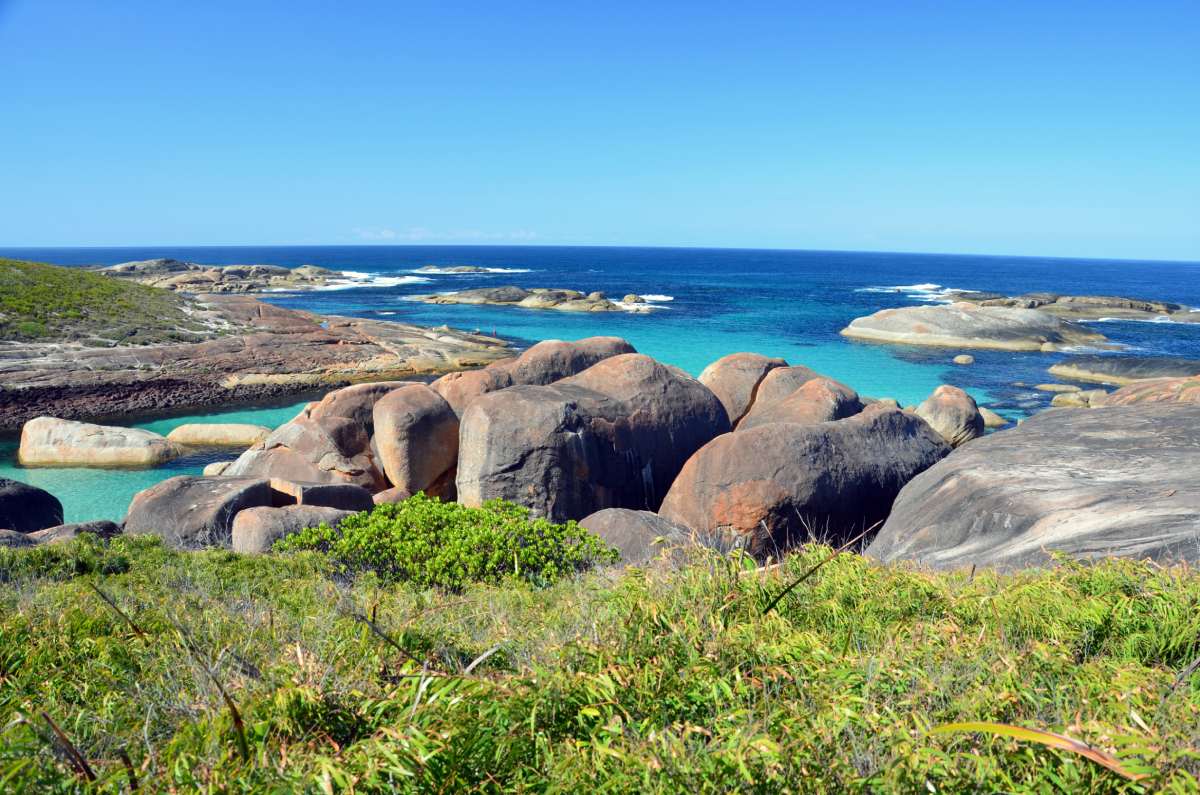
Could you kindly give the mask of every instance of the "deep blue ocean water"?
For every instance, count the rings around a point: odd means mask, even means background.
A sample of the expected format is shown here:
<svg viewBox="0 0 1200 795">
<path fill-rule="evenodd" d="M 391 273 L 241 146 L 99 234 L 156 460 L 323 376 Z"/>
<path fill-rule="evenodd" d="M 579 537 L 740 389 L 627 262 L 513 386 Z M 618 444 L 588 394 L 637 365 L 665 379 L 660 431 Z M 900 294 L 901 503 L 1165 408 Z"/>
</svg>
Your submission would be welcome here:
<svg viewBox="0 0 1200 795">
<path fill-rule="evenodd" d="M 1051 396 L 1014 383 L 1036 384 L 1051 380 L 1046 368 L 1073 355 L 971 351 L 977 364 L 963 368 L 950 363 L 957 350 L 910 348 L 847 341 L 837 333 L 854 318 L 880 309 L 937 300 L 942 289 L 970 289 L 1013 294 L 1032 291 L 1116 295 L 1169 300 L 1200 308 L 1200 264 L 1018 257 L 763 250 L 548 247 L 348 246 L 340 247 L 167 247 L 0 250 L 2 256 L 68 265 L 102 265 L 164 256 L 207 264 L 263 263 L 290 266 L 309 264 L 355 273 L 363 286 L 317 292 L 268 294 L 265 298 L 285 306 L 323 312 L 495 332 L 521 346 L 548 338 L 571 339 L 599 334 L 626 337 L 639 351 L 697 374 L 710 361 L 735 351 L 755 351 L 809 366 L 873 397 L 893 397 L 905 404 L 919 402 L 941 383 L 957 384 L 1000 413 L 1017 419 L 1046 406 Z M 642 314 L 621 312 L 580 314 L 495 307 L 428 305 L 405 299 L 411 295 L 507 284 L 603 291 L 614 299 L 633 292 L 652 299 L 658 310 Z M 200 468 L 201 463 L 177 462 L 164 471 L 93 473 L 65 470 L 21 470 L 11 465 L 11 445 L 0 449 L 0 475 L 37 483 L 62 498 L 72 519 L 122 515 L 129 496 L 148 481 Z M 1200 323 L 1102 322 L 1095 327 L 1134 354 L 1200 357 Z M 494 269 L 491 273 L 463 275 L 413 273 L 428 266 L 474 265 Z M 238 414 L 277 425 L 290 409 Z"/>
</svg>

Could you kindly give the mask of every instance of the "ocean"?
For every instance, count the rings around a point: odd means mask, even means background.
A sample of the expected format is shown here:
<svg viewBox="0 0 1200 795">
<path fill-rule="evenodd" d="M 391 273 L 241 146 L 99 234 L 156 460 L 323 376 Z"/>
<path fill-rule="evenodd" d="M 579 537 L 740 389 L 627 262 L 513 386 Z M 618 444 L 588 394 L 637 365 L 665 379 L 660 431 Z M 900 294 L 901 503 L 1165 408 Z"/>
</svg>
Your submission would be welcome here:
<svg viewBox="0 0 1200 795">
<path fill-rule="evenodd" d="M 316 292 L 267 294 L 262 298 L 284 306 L 321 312 L 493 332 L 522 348 L 542 339 L 613 335 L 627 339 L 640 351 L 697 375 L 709 362 L 734 351 L 754 351 L 804 365 L 844 382 L 868 397 L 893 397 L 905 405 L 919 402 L 941 383 L 955 384 L 1003 415 L 1017 419 L 1048 406 L 1051 395 L 1024 386 L 1053 380 L 1046 368 L 1080 352 L 1047 354 L 971 351 L 977 363 L 964 367 L 950 363 L 957 350 L 911 348 L 848 341 L 837 333 L 854 318 L 882 309 L 942 300 L 946 290 L 976 290 L 1015 294 L 1034 291 L 1116 295 L 1165 300 L 1200 308 L 1200 263 L 925 254 L 760 250 L 585 247 L 400 246 L 184 247 L 2 249 L 0 256 L 69 265 L 102 265 L 165 256 L 206 264 L 316 265 L 347 273 L 348 285 Z M 131 495 L 145 486 L 170 475 L 197 473 L 211 455 L 177 461 L 160 469 L 137 471 L 22 469 L 14 464 L 15 443 L 0 441 L 0 474 L 46 488 L 64 501 L 68 521 L 122 517 Z M 615 300 L 633 292 L 650 301 L 654 311 L 581 314 L 496 307 L 421 304 L 407 299 L 412 295 L 508 284 L 604 292 Z M 1095 328 L 1128 348 L 1121 355 L 1200 357 L 1200 324 L 1101 320 Z M 209 415 L 205 419 L 280 424 L 298 411 L 300 404 Z M 482 275 L 417 272 L 423 266 L 488 268 Z M 159 431 L 196 417 L 180 417 L 142 425 Z"/>
</svg>

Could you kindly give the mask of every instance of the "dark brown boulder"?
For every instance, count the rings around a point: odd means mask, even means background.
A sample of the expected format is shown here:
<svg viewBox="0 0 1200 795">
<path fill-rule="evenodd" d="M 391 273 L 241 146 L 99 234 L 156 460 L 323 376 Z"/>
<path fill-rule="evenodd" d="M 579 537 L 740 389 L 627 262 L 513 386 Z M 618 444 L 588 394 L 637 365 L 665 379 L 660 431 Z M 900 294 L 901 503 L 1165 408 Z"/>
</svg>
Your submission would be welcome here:
<svg viewBox="0 0 1200 795">
<path fill-rule="evenodd" d="M 618 508 L 607 508 L 592 514 L 581 520 L 578 524 L 620 551 L 620 565 L 640 565 L 673 548 L 689 546 L 693 544 L 690 530 L 666 519 L 653 512 Z"/>
<path fill-rule="evenodd" d="M 346 517 L 354 513 L 329 507 L 308 505 L 292 505 L 280 507 L 257 507 L 240 511 L 233 520 L 231 533 L 233 550 L 240 553 L 259 554 L 271 551 L 274 542 L 287 536 L 324 523 L 335 526 Z"/>
<path fill-rule="evenodd" d="M 226 477 L 208 478 L 189 476 L 176 476 L 137 493 L 131 502 L 125 522 L 125 532 L 132 534 L 150 534 L 160 536 L 168 546 L 178 549 L 195 549 L 211 547 L 227 547 L 231 543 L 233 518 L 242 510 L 254 507 L 270 507 L 272 500 L 271 484 L 265 479 Z"/>
<path fill-rule="evenodd" d="M 775 402 L 764 401 L 756 403 L 737 426 L 739 432 L 774 422 L 786 422 L 800 424 L 812 424 L 837 420 L 852 416 L 862 411 L 863 405 L 857 393 L 848 387 L 836 381 L 822 377 L 817 377 L 805 382 L 790 395 L 783 399 Z"/>
<path fill-rule="evenodd" d="M 393 391 L 379 400 L 374 407 L 375 436 L 374 441 L 380 462 L 391 484 L 411 494 L 421 491 L 446 500 L 454 498 L 454 480 L 458 457 L 459 435 L 459 420 L 448 402 L 430 387 L 422 384 L 412 384 Z"/>
<path fill-rule="evenodd" d="M 63 520 L 63 509 L 59 500 L 45 490 L 14 480 L 0 478 L 0 527 L 22 533 L 27 533 L 62 524 Z"/>
<path fill-rule="evenodd" d="M 1200 561 L 1200 478 L 1200 403 L 1102 408 L 1083 411 L 1056 410 L 1039 413 L 1013 428 L 978 439 L 913 479 L 901 492 L 885 525 L 867 550 L 867 554 L 885 561 L 908 560 L 939 569 L 985 566 L 1016 568 L 1046 564 L 1052 551 L 1086 559 L 1111 556 Z"/>
<path fill-rule="evenodd" d="M 849 419 L 812 425 L 776 423 L 717 437 L 691 457 L 668 492 L 659 513 L 668 519 L 702 533 L 733 534 L 747 538 L 746 546 L 755 554 L 770 554 L 811 536 L 841 544 L 887 516 L 894 498 L 904 483 L 948 454 L 951 448 L 923 421 L 913 415 L 881 406 L 875 406 Z"/>
<path fill-rule="evenodd" d="M 715 394 L 725 408 L 731 423 L 735 426 L 746 413 L 754 401 L 760 383 L 771 370 L 788 366 L 784 359 L 766 357 L 759 354 L 742 352 L 728 355 L 708 365 L 697 379 Z"/>
<path fill-rule="evenodd" d="M 548 386 L 517 386 L 476 399 L 462 416 L 457 484 L 460 502 L 474 506 L 494 497 L 511 500 L 555 521 L 575 520 L 606 507 L 655 509 L 686 457 L 710 439 L 728 430 L 728 419 L 722 405 L 707 388 L 684 373 L 635 353 L 608 358 L 579 375 Z"/>
<path fill-rule="evenodd" d="M 985 421 L 974 399 L 960 388 L 942 384 L 923 402 L 915 409 L 915 413 L 933 427 L 953 448 L 983 435 L 985 430 Z"/>
</svg>

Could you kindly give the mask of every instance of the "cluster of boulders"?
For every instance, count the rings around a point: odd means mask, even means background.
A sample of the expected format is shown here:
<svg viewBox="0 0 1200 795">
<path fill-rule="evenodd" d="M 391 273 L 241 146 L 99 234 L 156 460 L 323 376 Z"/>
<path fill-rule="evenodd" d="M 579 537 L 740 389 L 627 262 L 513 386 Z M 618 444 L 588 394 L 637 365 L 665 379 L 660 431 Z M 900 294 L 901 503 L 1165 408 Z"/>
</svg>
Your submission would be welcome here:
<svg viewBox="0 0 1200 795">
<path fill-rule="evenodd" d="M 646 311 L 653 309 L 642 297 L 632 293 L 625 295 L 620 303 L 611 300 L 603 292 L 595 291 L 586 294 L 578 290 L 555 288 L 523 288 L 515 286 L 500 286 L 424 295 L 413 296 L 413 300 L 434 304 L 454 304 L 508 306 L 524 308 L 575 312 Z"/>
<path fill-rule="evenodd" d="M 60 501 L 45 490 L 13 480 L 0 478 L 0 547 L 17 548 L 59 542 L 87 533 L 107 538 L 120 533 L 122 528 L 116 523 L 109 521 L 63 524 L 63 508 Z"/>
<path fill-rule="evenodd" d="M 23 425 L 18 450 L 18 461 L 25 466 L 132 467 L 153 467 L 187 454 L 192 447 L 224 447 L 245 448 L 267 437 L 271 429 L 258 425 L 230 423 L 197 423 L 178 426 L 165 437 L 148 430 L 115 426 L 105 426 L 50 417 L 37 417 Z"/>
<path fill-rule="evenodd" d="M 273 290 L 299 290 L 320 288 L 345 279 L 340 273 L 316 266 L 308 265 L 292 268 L 270 265 L 241 265 L 213 266 L 181 261 L 167 258 L 129 262 L 98 269 L 102 274 L 168 290 L 192 293 L 240 293 Z"/>
</svg>

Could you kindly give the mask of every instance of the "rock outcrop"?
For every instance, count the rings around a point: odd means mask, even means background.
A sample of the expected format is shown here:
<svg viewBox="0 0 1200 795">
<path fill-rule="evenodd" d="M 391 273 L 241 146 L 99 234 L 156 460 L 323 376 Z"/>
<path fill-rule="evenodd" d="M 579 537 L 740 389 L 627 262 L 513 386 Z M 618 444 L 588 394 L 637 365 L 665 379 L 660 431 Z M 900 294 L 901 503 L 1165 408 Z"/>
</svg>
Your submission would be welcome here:
<svg viewBox="0 0 1200 795">
<path fill-rule="evenodd" d="M 181 448 L 158 434 L 141 429 L 97 425 L 44 416 L 29 420 L 22 429 L 18 454 L 19 463 L 28 466 L 128 467 L 153 467 L 182 455 Z"/>
<path fill-rule="evenodd" d="M 51 527 L 28 534 L 28 538 L 38 544 L 45 544 L 62 543 L 84 535 L 89 535 L 104 539 L 109 539 L 121 534 L 122 530 L 121 526 L 114 522 L 107 520 L 97 520 L 88 522 L 64 524 Z"/>
<path fill-rule="evenodd" d="M 503 340 L 441 328 L 428 328 L 386 321 L 318 315 L 286 309 L 240 295 L 209 295 L 197 300 L 221 335 L 206 341 L 92 349 L 76 343 L 8 343 L 0 364 L 0 430 L 15 430 L 32 417 L 47 415 L 71 419 L 90 419 L 232 405 L 310 393 L 359 381 L 379 381 L 479 367 L 512 355 Z"/>
<path fill-rule="evenodd" d="M 812 425 L 776 423 L 720 436 L 703 447 L 685 464 L 658 511 L 665 518 L 703 533 L 728 533 L 746 539 L 745 546 L 756 555 L 772 554 L 810 536 L 839 544 L 886 517 L 896 495 L 909 480 L 947 455 L 951 448 L 928 424 L 914 415 L 875 404 L 852 418 Z"/>
<path fill-rule="evenodd" d="M 1122 386 L 1152 379 L 1186 377 L 1200 375 L 1200 360 L 1166 357 L 1117 356 L 1075 356 L 1049 368 L 1051 374 L 1068 380 L 1117 386 Z M 1200 313 L 1195 313 L 1199 319 Z"/>
<path fill-rule="evenodd" d="M 529 289 L 513 286 L 481 288 L 429 295 L 413 296 L 413 300 L 434 304 L 456 304 L 506 306 L 534 309 L 580 312 L 647 311 L 653 308 L 645 304 L 620 305 L 609 299 L 601 292 L 583 293 L 575 290 L 551 288 L 535 288 Z"/>
<path fill-rule="evenodd" d="M 618 508 L 608 508 L 589 515 L 580 521 L 580 525 L 620 551 L 620 564 L 628 566 L 641 565 L 674 548 L 685 547 L 693 544 L 690 530 L 652 512 Z"/>
<path fill-rule="evenodd" d="M 985 421 L 974 399 L 962 389 L 948 385 L 940 385 L 930 397 L 917 406 L 915 413 L 923 419 L 953 447 L 957 447 L 984 434 L 985 428 Z"/>
<path fill-rule="evenodd" d="M 627 341 L 615 337 L 592 337 L 576 341 L 546 340 L 536 344 L 516 357 L 493 363 L 479 370 L 450 373 L 432 382 L 431 387 L 447 401 L 460 418 L 467 405 L 481 395 L 516 385 L 546 385 L 581 372 L 607 358 L 618 355 L 637 352 Z"/>
<path fill-rule="evenodd" d="M 984 293 L 957 292 L 949 294 L 954 300 L 975 303 L 981 306 L 1035 309 L 1071 320 L 1082 321 L 1107 319 L 1148 320 L 1168 319 L 1177 322 L 1200 322 L 1200 313 L 1191 312 L 1189 308 L 1179 303 L 1114 296 L 1080 296 L 1051 293 L 1033 293 L 1010 297 Z"/>
<path fill-rule="evenodd" d="M 211 266 L 165 258 L 147 260 L 123 263 L 98 269 L 99 273 L 107 276 L 131 280 L 146 285 L 174 291 L 193 293 L 238 293 L 289 290 L 307 290 L 347 283 L 346 275 L 310 264 L 295 268 L 267 265 L 243 265 Z"/>
<path fill-rule="evenodd" d="M 291 505 L 282 507 L 253 507 L 240 511 L 233 520 L 231 531 L 231 544 L 233 551 L 246 554 L 258 554 L 270 552 L 274 543 L 285 537 L 323 523 L 336 527 L 341 520 L 354 513 L 334 508 L 309 505 Z"/>
<path fill-rule="evenodd" d="M 268 479 L 226 477 L 212 478 L 177 475 L 138 493 L 132 500 L 125 521 L 125 532 L 133 534 L 151 534 L 160 536 L 168 546 L 178 549 L 192 549 L 227 546 L 231 543 L 233 518 L 247 508 L 272 506 L 272 493 Z"/>
<path fill-rule="evenodd" d="M 0 528 L 24 534 L 63 524 L 63 508 L 59 500 L 47 491 L 15 480 L 0 478 Z"/>
<path fill-rule="evenodd" d="M 1103 345 L 1108 342 L 1104 336 L 1085 327 L 1040 310 L 981 305 L 960 302 L 948 305 L 917 306 L 882 310 L 872 315 L 855 319 L 840 333 L 850 338 L 876 342 L 912 345 L 1021 351 L 1054 351 L 1077 345 Z"/>
<path fill-rule="evenodd" d="M 462 417 L 457 485 L 460 503 L 478 505 L 490 498 L 505 498 L 531 508 L 534 513 L 558 521 L 578 519 L 609 506 L 654 510 L 687 457 L 710 439 L 729 430 L 727 414 L 714 393 L 683 372 L 636 353 L 607 358 L 578 375 L 547 386 L 516 386 L 481 396 L 470 403 Z"/>
<path fill-rule="evenodd" d="M 1103 406 L 1119 406 L 1161 403 L 1200 403 L 1200 376 L 1193 377 L 1156 379 L 1138 382 L 1121 388 L 1096 400 L 1094 405 Z"/>
<path fill-rule="evenodd" d="M 1056 394 L 1051 401 L 1051 407 L 1058 408 L 1085 408 L 1096 407 L 1103 404 L 1108 394 L 1107 390 L 1099 389 L 1092 390 L 1081 390 L 1073 392 Z"/>
<path fill-rule="evenodd" d="M 1200 404 L 1130 406 L 1083 411 L 1054 411 L 1039 413 L 1017 427 L 977 440 L 916 477 L 901 492 L 885 525 L 866 552 L 884 561 L 909 560 L 935 568 L 961 568 L 975 565 L 1014 568 L 1046 563 L 1055 550 L 1081 559 L 1108 556 L 1151 557 L 1159 560 L 1200 559 L 1200 479 Z"/>
<path fill-rule="evenodd" d="M 727 355 L 708 365 L 700 374 L 698 380 L 714 393 L 725 408 L 731 423 L 736 426 L 754 402 L 759 385 L 767 374 L 774 369 L 787 366 L 787 362 L 779 358 L 771 358 L 757 354 L 744 352 Z"/>
<path fill-rule="evenodd" d="M 234 423 L 189 423 L 177 427 L 169 432 L 166 439 L 178 445 L 220 447 L 235 447 L 246 448 L 262 441 L 270 435 L 271 429 L 261 425 Z"/>
<path fill-rule="evenodd" d="M 430 387 L 423 384 L 412 384 L 390 391 L 374 405 L 375 446 L 380 464 L 392 486 L 412 494 L 420 491 L 450 501 L 455 497 L 454 485 L 459 445 L 459 420 L 449 403 Z"/>
</svg>

